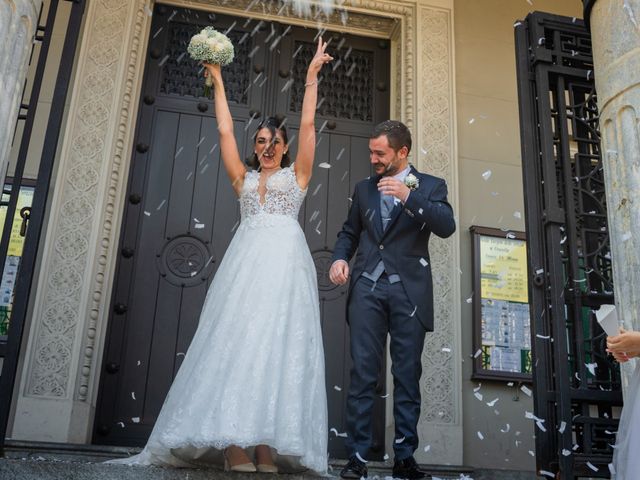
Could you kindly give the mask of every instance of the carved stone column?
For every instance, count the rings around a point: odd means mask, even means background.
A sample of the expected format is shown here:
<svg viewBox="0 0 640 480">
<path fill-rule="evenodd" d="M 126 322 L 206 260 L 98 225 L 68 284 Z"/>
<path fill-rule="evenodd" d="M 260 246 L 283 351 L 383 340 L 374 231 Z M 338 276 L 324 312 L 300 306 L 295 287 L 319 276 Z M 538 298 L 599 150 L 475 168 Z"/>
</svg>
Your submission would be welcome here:
<svg viewBox="0 0 640 480">
<path fill-rule="evenodd" d="M 0 186 L 3 185 L 9 159 L 9 154 L 28 65 L 28 61 L 32 46 L 42 0 L 0 0 L 0 92 L 4 92 L 0 96 L 0 152 Z"/>
<path fill-rule="evenodd" d="M 120 215 L 126 183 L 143 66 L 150 11 L 145 0 L 101 0 L 88 2 L 65 133 L 59 163 L 38 284 L 18 394 L 15 419 L 11 435 L 15 439 L 78 443 L 86 443 L 90 438 L 95 403 L 99 342 L 103 342 L 107 316 L 103 311 L 109 305 L 110 283 L 105 283 L 105 278 L 111 278 L 114 266 Z"/>
<path fill-rule="evenodd" d="M 611 242 L 616 303 L 619 317 L 629 329 L 640 330 L 640 237 L 640 139 L 638 127 L 640 120 L 640 0 L 599 0 L 592 5 L 590 20 L 592 36 L 595 80 L 600 114 L 601 144 L 605 179 L 610 241 Z"/>
</svg>

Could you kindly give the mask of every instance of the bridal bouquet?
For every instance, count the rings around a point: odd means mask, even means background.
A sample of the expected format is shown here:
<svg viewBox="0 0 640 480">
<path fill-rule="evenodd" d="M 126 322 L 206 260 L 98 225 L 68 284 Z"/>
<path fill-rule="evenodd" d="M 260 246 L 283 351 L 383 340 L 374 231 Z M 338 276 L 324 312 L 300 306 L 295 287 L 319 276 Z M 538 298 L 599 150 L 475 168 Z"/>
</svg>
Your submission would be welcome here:
<svg viewBox="0 0 640 480">
<path fill-rule="evenodd" d="M 193 60 L 214 64 L 218 64 L 222 66 L 230 64 L 234 57 L 234 49 L 233 45 L 228 37 L 222 33 L 217 31 L 212 27 L 206 27 L 201 31 L 192 37 L 188 46 L 187 51 Z M 205 81 L 205 94 L 208 98 L 211 93 L 212 79 L 209 75 Z"/>
</svg>

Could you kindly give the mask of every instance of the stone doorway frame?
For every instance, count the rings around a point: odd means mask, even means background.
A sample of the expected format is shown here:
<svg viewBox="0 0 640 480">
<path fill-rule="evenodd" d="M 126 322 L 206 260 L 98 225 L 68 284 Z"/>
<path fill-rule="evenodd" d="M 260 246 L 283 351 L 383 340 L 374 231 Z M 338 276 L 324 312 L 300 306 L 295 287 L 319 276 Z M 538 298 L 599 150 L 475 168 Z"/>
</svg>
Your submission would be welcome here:
<svg viewBox="0 0 640 480">
<path fill-rule="evenodd" d="M 123 209 L 144 65 L 154 0 L 95 0 L 88 5 L 60 159 L 33 308 L 28 343 L 25 347 L 11 438 L 71 443 L 90 443 Z M 452 204 L 457 205 L 457 164 L 454 85 L 453 0 L 347 0 L 344 4 L 349 17 L 348 30 L 337 12 L 326 22 L 328 28 L 391 41 L 391 111 L 411 128 L 414 138 L 412 160 L 418 168 L 447 179 Z M 426 463 L 462 464 L 462 408 L 461 404 L 459 239 L 457 234 L 446 240 L 434 239 L 430 245 L 435 288 L 436 331 L 428 336 L 423 357 L 423 412 L 419 425 L 422 446 L 430 445 L 430 453 L 416 452 L 417 459 Z M 234 15 L 316 27 L 316 22 L 267 12 L 260 2 L 218 0 L 171 0 L 161 3 Z M 387 416 L 387 452 L 393 451 L 392 405 L 389 401 Z"/>
</svg>

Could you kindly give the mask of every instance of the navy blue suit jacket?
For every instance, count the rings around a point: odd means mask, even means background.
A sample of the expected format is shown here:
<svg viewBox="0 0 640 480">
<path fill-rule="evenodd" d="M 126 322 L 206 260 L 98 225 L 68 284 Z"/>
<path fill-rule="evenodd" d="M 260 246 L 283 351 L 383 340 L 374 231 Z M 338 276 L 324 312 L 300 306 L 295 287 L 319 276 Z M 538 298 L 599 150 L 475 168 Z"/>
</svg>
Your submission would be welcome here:
<svg viewBox="0 0 640 480">
<path fill-rule="evenodd" d="M 333 262 L 340 259 L 350 262 L 355 253 L 355 261 L 351 268 L 350 290 L 363 272 L 372 272 L 379 261 L 383 260 L 387 274 L 399 274 L 407 295 L 416 308 L 414 313 L 427 331 L 433 331 L 433 285 L 428 245 L 431 233 L 446 239 L 455 232 L 455 224 L 453 210 L 447 200 L 447 186 L 443 179 L 419 172 L 412 166 L 410 173 L 419 179 L 419 187 L 411 192 L 406 204 L 399 203 L 394 208 L 387 229 L 383 231 L 380 210 L 380 196 L 377 186 L 380 176 L 373 176 L 356 184 L 348 217 L 339 233 L 333 256 Z"/>
</svg>

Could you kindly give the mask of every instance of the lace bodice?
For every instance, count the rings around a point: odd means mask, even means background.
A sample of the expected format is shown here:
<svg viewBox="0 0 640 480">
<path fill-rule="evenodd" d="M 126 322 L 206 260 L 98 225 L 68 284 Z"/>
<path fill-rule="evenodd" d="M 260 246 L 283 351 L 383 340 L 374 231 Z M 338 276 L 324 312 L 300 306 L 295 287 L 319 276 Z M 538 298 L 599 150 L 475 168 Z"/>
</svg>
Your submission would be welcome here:
<svg viewBox="0 0 640 480">
<path fill-rule="evenodd" d="M 259 192 L 259 173 L 253 170 L 246 173 L 240 196 L 241 218 L 245 220 L 255 215 L 261 214 L 282 215 L 290 217 L 297 220 L 298 213 L 306 194 L 306 190 L 302 190 L 297 182 L 293 165 L 284 168 L 271 175 L 266 181 L 266 191 L 262 205 Z"/>
</svg>

